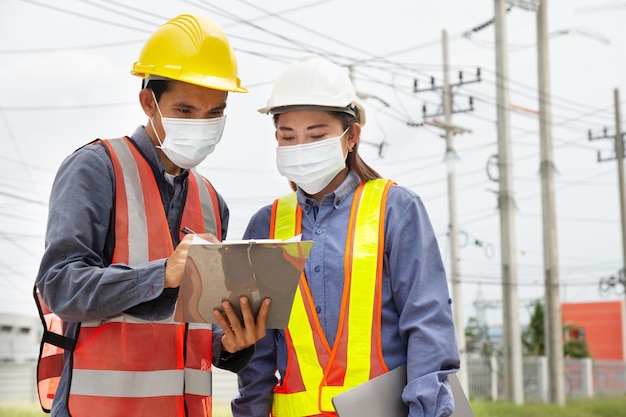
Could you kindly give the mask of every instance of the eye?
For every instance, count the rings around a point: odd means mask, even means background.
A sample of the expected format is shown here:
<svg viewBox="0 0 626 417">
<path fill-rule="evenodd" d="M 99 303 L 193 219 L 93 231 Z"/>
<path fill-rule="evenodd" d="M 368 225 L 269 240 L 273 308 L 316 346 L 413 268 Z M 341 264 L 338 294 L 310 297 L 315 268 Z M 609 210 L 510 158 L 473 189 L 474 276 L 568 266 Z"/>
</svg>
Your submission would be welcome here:
<svg viewBox="0 0 626 417">
<path fill-rule="evenodd" d="M 221 117 L 225 114 L 224 109 L 219 109 L 221 110 L 216 110 L 209 112 L 209 118 L 216 118 Z"/>
<path fill-rule="evenodd" d="M 176 109 L 178 113 L 184 115 L 188 115 L 192 113 L 191 109 L 187 108 L 178 108 Z"/>
</svg>

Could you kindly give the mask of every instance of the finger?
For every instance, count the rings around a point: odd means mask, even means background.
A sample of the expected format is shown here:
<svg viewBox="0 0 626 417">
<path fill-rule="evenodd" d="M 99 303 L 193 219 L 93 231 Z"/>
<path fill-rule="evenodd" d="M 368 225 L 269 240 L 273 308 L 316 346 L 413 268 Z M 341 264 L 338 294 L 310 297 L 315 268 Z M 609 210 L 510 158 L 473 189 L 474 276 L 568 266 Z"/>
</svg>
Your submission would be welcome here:
<svg viewBox="0 0 626 417">
<path fill-rule="evenodd" d="M 213 314 L 221 328 L 226 332 L 227 331 L 231 331 L 230 324 L 224 314 L 224 312 L 217 308 L 213 310 Z"/>
<path fill-rule="evenodd" d="M 270 298 L 265 298 L 262 302 L 257 315 L 256 320 L 256 335 L 257 339 L 264 337 L 266 333 L 267 324 L 267 320 L 269 313 L 271 301 Z"/>
<path fill-rule="evenodd" d="M 213 234 L 209 233 L 201 233 L 203 234 L 198 234 L 197 236 L 212 243 L 220 243 L 220 242 Z"/>
<path fill-rule="evenodd" d="M 235 311 L 231 304 L 227 299 L 222 302 L 222 307 L 227 320 L 228 320 L 230 329 L 238 336 L 241 335 L 242 337 L 243 328 L 239 317 Z"/>
<path fill-rule="evenodd" d="M 270 308 L 270 298 L 264 298 L 262 302 L 256 317 L 256 324 L 254 328 L 254 335 L 255 339 L 254 343 L 255 343 L 264 337 L 267 332 L 267 318 L 269 314 Z"/>
<path fill-rule="evenodd" d="M 229 323 L 221 310 L 215 309 L 213 312 L 214 316 L 219 324 L 223 330 L 222 343 L 223 349 L 231 353 L 241 350 L 240 349 L 237 344 L 235 335 L 231 328 Z"/>
<path fill-rule="evenodd" d="M 181 248 L 186 249 L 190 246 L 194 238 L 194 235 L 192 234 L 188 234 L 184 236 L 177 247 L 177 249 Z"/>
<path fill-rule="evenodd" d="M 239 302 L 240 300 L 240 306 L 242 313 L 243 320 L 246 331 L 254 331 L 255 325 L 255 320 L 254 315 L 251 309 L 251 306 L 247 297 L 245 296 L 241 296 Z"/>
</svg>

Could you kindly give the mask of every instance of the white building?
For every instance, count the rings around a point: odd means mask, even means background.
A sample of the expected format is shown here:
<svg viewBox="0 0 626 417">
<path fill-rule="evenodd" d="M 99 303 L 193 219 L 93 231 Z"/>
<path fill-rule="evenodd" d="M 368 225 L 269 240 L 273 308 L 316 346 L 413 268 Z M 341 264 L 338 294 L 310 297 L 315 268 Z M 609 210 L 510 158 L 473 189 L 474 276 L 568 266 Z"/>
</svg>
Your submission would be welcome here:
<svg viewBox="0 0 626 417">
<path fill-rule="evenodd" d="M 23 315 L 8 313 L 0 313 L 0 362 L 8 362 L 23 363 L 36 361 L 38 355 L 40 342 L 43 331 L 41 322 L 37 316 L 31 315 Z"/>
</svg>

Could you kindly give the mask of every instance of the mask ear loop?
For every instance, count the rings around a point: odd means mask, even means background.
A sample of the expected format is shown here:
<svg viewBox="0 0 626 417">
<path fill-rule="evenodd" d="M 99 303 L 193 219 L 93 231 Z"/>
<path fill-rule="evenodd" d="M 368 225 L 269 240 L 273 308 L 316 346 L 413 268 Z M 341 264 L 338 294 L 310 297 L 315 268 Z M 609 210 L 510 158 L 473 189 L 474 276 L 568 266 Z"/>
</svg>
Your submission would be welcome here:
<svg viewBox="0 0 626 417">
<path fill-rule="evenodd" d="M 350 130 L 351 126 L 348 126 L 339 137 L 340 141 L 342 137 Z M 348 155 L 347 154 L 351 152 L 352 152 L 352 148 L 347 148 L 346 159 Z"/>
<path fill-rule="evenodd" d="M 152 126 L 154 132 L 159 142 L 160 146 L 157 146 L 157 148 L 161 148 L 163 145 L 163 143 L 160 138 L 154 123 L 151 116 L 150 116 L 149 120 Z M 159 107 L 158 102 L 154 93 L 152 90 L 150 90 L 152 95 L 158 112 L 162 119 L 163 119 L 163 117 Z"/>
</svg>

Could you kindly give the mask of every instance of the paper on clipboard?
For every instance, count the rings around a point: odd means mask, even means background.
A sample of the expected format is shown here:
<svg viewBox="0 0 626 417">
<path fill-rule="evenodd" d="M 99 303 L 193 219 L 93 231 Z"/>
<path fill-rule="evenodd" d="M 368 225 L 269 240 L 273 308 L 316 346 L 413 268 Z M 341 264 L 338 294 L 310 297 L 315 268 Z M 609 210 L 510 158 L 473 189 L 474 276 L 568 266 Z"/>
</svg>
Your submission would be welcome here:
<svg viewBox="0 0 626 417">
<path fill-rule="evenodd" d="M 213 309 L 221 309 L 221 301 L 228 299 L 241 319 L 239 297 L 243 295 L 248 296 L 254 315 L 257 313 L 262 299 L 269 297 L 272 302 L 267 320 L 267 327 L 281 329 L 287 327 L 294 297 L 300 276 L 312 247 L 313 241 L 302 241 L 258 240 L 211 243 L 194 240 L 189 248 L 186 266 L 180 286 L 176 315 L 176 321 L 218 324 L 213 315 Z"/>
</svg>

